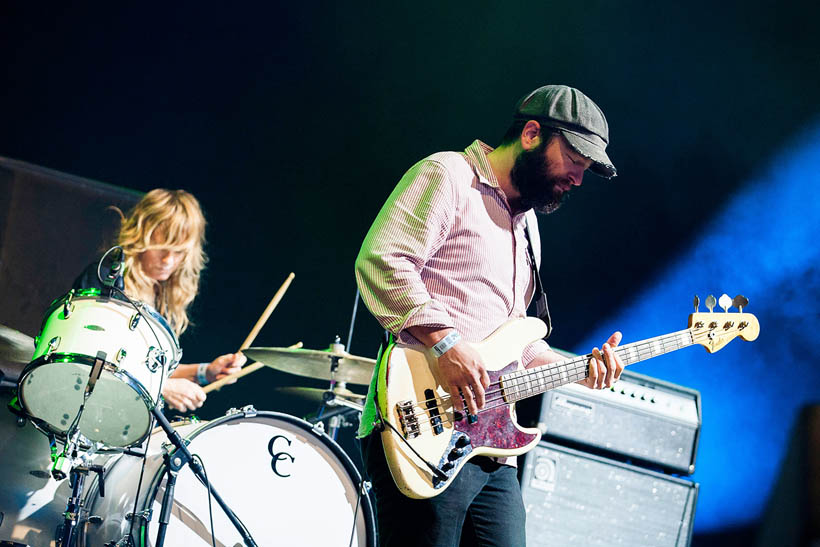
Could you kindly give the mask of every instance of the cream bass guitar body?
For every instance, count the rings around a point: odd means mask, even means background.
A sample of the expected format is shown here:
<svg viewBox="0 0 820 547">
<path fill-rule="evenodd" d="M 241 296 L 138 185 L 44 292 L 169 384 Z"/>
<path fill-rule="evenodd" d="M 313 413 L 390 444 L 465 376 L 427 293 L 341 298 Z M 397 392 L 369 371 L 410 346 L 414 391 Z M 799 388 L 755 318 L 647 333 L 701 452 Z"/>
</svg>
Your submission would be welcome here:
<svg viewBox="0 0 820 547">
<path fill-rule="evenodd" d="M 377 403 L 385 426 L 381 434 L 386 457 L 393 479 L 401 492 L 412 498 L 430 498 L 444 491 L 468 460 L 479 455 L 498 457 L 517 456 L 533 448 L 540 439 L 540 430 L 520 427 L 515 420 L 514 402 L 587 377 L 590 354 L 526 370 L 521 365 L 521 356 L 525 346 L 545 336 L 546 326 L 535 317 L 509 321 L 483 341 L 473 345 L 482 358 L 491 381 L 485 395 L 485 407 L 475 415 L 454 411 L 449 394 L 442 384 L 434 354 L 424 347 L 390 344 L 382 354 L 377 389 Z M 725 313 L 711 312 L 716 300 L 711 296 L 706 302 L 709 312 L 691 314 L 688 329 L 616 347 L 615 353 L 628 365 L 696 344 L 704 346 L 711 354 L 738 336 L 750 342 L 759 335 L 759 325 L 755 315 L 741 312 L 748 301 L 741 296 L 731 300 L 725 295 L 720 301 Z M 727 312 L 734 301 L 740 312 Z"/>
</svg>

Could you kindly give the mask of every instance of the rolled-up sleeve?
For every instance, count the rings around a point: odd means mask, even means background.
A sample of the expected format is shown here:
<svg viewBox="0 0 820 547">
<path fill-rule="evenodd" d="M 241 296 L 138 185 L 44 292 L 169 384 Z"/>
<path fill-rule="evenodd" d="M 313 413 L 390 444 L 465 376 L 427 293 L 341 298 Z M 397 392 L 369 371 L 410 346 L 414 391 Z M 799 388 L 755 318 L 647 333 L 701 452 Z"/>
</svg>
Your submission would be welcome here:
<svg viewBox="0 0 820 547">
<path fill-rule="evenodd" d="M 410 326 L 453 327 L 453 322 L 443 305 L 430 295 L 421 277 L 421 272 L 426 262 L 444 242 L 451 228 L 458 206 L 457 192 L 445 168 L 438 162 L 427 159 L 416 164 L 404 175 L 382 208 L 365 238 L 355 264 L 356 280 L 365 304 L 383 327 L 396 335 Z"/>
</svg>

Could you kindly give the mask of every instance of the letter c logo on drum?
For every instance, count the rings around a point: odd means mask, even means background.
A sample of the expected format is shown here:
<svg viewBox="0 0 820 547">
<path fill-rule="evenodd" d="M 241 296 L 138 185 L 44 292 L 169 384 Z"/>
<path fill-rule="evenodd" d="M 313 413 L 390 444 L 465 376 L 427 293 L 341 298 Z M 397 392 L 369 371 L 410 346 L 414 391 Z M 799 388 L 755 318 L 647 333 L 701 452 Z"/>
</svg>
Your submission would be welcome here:
<svg viewBox="0 0 820 547">
<path fill-rule="evenodd" d="M 283 435 L 276 435 L 269 441 L 268 448 L 269 453 L 273 459 L 271 460 L 271 467 L 274 473 L 278 476 L 284 478 L 290 477 L 290 474 L 281 474 L 277 468 L 278 461 L 289 458 L 292 463 L 295 461 L 294 457 L 286 451 L 282 451 L 274 453 L 274 444 L 280 438 L 285 440 L 290 447 L 292 441 Z"/>
</svg>

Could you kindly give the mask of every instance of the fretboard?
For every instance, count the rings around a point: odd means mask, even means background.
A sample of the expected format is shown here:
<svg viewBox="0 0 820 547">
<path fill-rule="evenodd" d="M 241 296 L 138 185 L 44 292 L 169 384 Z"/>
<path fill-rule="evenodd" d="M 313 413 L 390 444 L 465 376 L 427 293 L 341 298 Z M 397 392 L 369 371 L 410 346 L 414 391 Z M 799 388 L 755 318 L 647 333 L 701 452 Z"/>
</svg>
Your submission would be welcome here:
<svg viewBox="0 0 820 547">
<path fill-rule="evenodd" d="M 564 385 L 582 380 L 589 375 L 588 363 L 593 357 L 592 353 L 553 363 L 507 374 L 501 377 L 504 399 L 509 403 L 530 397 Z M 626 366 L 686 347 L 694 343 L 691 331 L 687 329 L 676 332 L 620 346 L 613 350 Z"/>
</svg>

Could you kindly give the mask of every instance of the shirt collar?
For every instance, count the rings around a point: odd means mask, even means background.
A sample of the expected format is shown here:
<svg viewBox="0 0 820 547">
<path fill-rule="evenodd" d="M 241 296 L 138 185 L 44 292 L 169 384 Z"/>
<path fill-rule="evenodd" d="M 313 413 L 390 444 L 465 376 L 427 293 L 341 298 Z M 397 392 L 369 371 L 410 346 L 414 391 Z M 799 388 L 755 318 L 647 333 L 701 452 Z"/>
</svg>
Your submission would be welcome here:
<svg viewBox="0 0 820 547">
<path fill-rule="evenodd" d="M 471 145 L 466 148 L 464 153 L 478 175 L 479 181 L 487 185 L 495 188 L 499 188 L 499 183 L 492 169 L 487 156 L 494 149 L 480 140 L 476 139 Z"/>
</svg>

